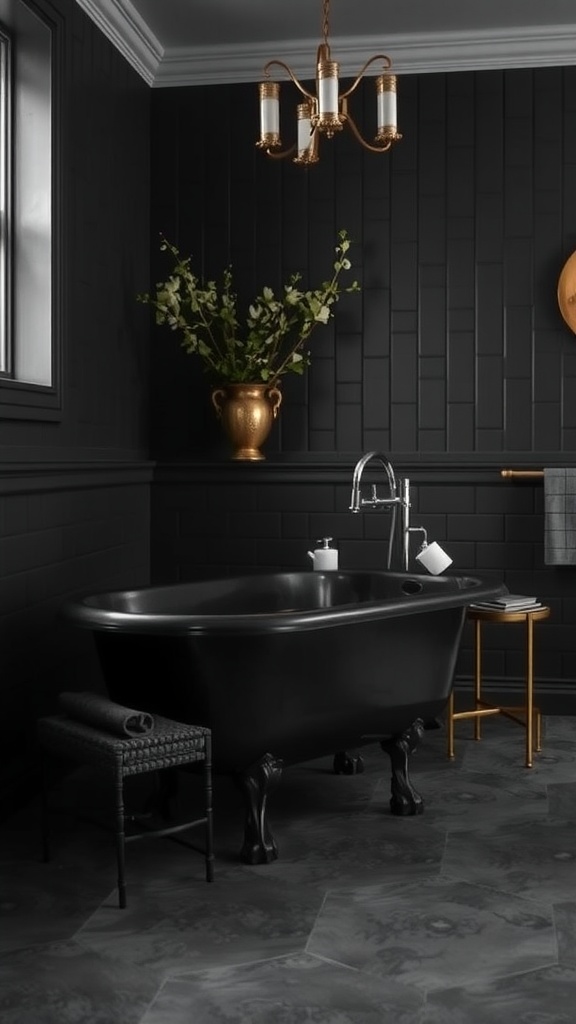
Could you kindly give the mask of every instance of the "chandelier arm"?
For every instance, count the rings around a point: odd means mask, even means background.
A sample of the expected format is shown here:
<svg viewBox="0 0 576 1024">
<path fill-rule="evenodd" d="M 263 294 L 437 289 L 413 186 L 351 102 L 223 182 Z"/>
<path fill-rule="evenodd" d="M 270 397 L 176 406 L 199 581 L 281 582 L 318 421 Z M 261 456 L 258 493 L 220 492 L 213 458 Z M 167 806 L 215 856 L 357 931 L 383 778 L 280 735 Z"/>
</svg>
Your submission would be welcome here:
<svg viewBox="0 0 576 1024">
<path fill-rule="evenodd" d="M 294 144 L 288 148 L 284 150 L 279 151 L 269 148 L 264 148 L 265 154 L 271 158 L 280 160 L 290 156 L 291 155 L 296 152 L 297 148 L 296 144 Z"/>
<path fill-rule="evenodd" d="M 287 64 L 278 59 L 273 59 L 266 64 L 264 68 L 264 74 L 268 79 L 269 75 L 269 69 L 275 65 L 280 67 L 285 70 L 289 77 L 302 94 L 308 99 L 312 101 L 315 101 L 315 96 L 308 92 L 301 84 Z"/>
<path fill-rule="evenodd" d="M 390 58 L 383 54 L 379 54 L 374 56 L 367 61 L 361 69 L 357 77 L 351 87 L 345 92 L 340 94 L 340 100 L 346 99 L 348 97 L 353 93 L 359 84 L 368 68 L 375 62 L 380 60 L 384 61 L 386 69 L 390 68 L 392 64 Z"/>
<path fill-rule="evenodd" d="M 390 141 L 384 145 L 380 146 L 375 146 L 369 143 L 364 139 L 352 118 L 348 113 L 345 120 L 345 125 L 350 128 L 350 129 L 357 140 L 365 149 L 375 153 L 383 153 L 387 151 L 391 148 L 392 142 Z"/>
</svg>

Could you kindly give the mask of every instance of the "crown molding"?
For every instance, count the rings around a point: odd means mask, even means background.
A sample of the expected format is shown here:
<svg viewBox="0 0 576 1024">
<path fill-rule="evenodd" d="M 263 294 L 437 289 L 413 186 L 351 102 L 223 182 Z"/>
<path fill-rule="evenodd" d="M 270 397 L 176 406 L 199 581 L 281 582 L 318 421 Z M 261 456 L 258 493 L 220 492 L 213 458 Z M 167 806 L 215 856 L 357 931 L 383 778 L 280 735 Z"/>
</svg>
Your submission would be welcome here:
<svg viewBox="0 0 576 1024">
<path fill-rule="evenodd" d="M 575 65 L 576 61 L 576 26 L 572 24 L 476 32 L 430 33 L 394 35 L 383 38 L 377 35 L 332 39 L 334 53 L 340 65 L 341 77 L 354 77 L 371 53 L 385 52 L 391 57 L 396 74 L 512 69 Z M 274 57 L 289 63 L 295 75 L 306 81 L 314 77 L 315 58 L 318 40 L 286 40 L 279 46 L 274 43 L 214 47 L 164 48 L 129 0 L 75 0 L 149 85 L 155 87 L 173 87 L 254 82 L 261 78 L 264 64 Z"/>
<path fill-rule="evenodd" d="M 546 31 L 526 28 L 505 32 L 397 35 L 383 40 L 377 36 L 333 39 L 333 52 L 340 66 L 341 77 L 354 77 L 371 53 L 385 52 L 391 57 L 395 74 L 408 74 L 571 65 L 576 63 L 576 28 L 572 25 Z M 154 81 L 155 87 L 225 84 L 259 81 L 264 64 L 274 57 L 289 63 L 295 75 L 303 80 L 311 80 L 314 76 L 317 40 L 286 42 L 273 50 L 269 44 L 248 46 L 186 49 L 166 49 L 157 69 Z"/>
<path fill-rule="evenodd" d="M 164 48 L 129 0 L 76 0 L 77 4 L 90 18 L 150 87 L 154 85 L 157 73 L 164 56 Z"/>
<path fill-rule="evenodd" d="M 415 73 L 496 70 L 576 65 L 576 25 L 563 25 L 513 28 L 505 30 L 492 30 L 439 34 L 435 33 L 397 36 L 389 43 L 388 52 L 392 58 L 397 73 Z"/>
</svg>

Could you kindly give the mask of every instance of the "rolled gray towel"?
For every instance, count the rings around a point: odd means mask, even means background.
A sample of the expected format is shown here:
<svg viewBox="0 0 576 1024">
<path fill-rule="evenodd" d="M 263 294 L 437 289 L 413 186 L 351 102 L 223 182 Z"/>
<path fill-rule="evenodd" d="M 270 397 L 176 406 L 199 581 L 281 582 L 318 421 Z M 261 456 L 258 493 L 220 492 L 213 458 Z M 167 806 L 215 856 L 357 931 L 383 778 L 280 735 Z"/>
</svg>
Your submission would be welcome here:
<svg viewBox="0 0 576 1024">
<path fill-rule="evenodd" d="M 150 713 L 122 706 L 106 698 L 90 692 L 64 692 L 59 695 L 59 703 L 62 710 L 70 717 L 121 736 L 137 736 L 150 733 L 154 728 L 154 718 Z"/>
</svg>

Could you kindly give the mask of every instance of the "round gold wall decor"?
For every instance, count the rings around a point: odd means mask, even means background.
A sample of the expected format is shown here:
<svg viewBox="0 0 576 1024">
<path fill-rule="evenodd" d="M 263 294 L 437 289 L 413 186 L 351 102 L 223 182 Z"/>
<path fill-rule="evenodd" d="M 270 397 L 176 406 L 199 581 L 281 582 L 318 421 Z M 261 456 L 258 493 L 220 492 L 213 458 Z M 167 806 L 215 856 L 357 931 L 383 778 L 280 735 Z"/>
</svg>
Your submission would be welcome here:
<svg viewBox="0 0 576 1024">
<path fill-rule="evenodd" d="M 576 334 L 576 251 L 567 260 L 561 272 L 558 283 L 558 303 L 563 318 L 571 330 Z"/>
</svg>

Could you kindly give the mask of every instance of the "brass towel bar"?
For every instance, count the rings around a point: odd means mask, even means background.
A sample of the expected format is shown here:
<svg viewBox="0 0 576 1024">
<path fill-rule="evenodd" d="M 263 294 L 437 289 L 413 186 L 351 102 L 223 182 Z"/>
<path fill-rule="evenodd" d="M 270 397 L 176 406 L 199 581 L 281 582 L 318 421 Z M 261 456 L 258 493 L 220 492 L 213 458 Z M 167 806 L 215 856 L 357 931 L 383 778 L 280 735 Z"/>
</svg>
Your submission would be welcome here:
<svg viewBox="0 0 576 1024">
<path fill-rule="evenodd" d="M 501 477 L 509 479 L 540 479 L 544 477 L 544 470 L 524 470 L 502 469 L 500 472 Z"/>
</svg>

